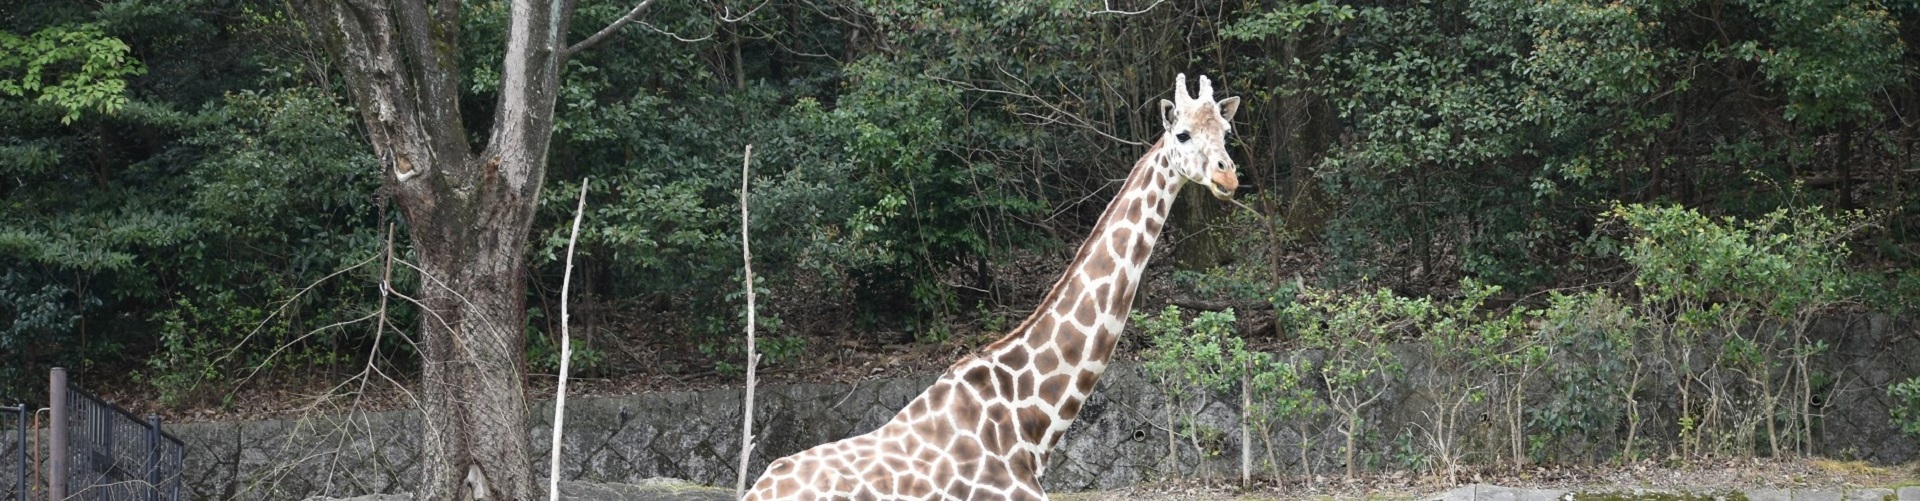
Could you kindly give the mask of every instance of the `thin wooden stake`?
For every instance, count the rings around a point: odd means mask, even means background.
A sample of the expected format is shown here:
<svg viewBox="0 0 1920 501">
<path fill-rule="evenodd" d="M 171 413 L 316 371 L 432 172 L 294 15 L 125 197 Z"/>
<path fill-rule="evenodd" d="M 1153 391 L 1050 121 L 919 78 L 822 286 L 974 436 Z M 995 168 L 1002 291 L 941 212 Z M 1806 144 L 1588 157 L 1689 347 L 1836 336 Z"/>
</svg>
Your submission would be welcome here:
<svg viewBox="0 0 1920 501">
<path fill-rule="evenodd" d="M 549 482 L 549 501 L 558 501 L 559 497 L 558 487 L 564 422 L 564 412 L 570 361 L 572 352 L 570 343 L 568 293 L 573 265 L 574 250 L 584 211 L 584 205 L 588 189 L 588 180 L 583 178 L 575 216 L 570 234 L 563 277 L 563 283 L 560 292 L 560 320 L 562 335 L 560 354 L 560 364 L 553 422 Z"/>
<path fill-rule="evenodd" d="M 746 374 L 746 383 L 744 391 L 742 447 L 736 487 L 736 497 L 743 497 L 746 489 L 749 460 L 754 447 L 753 418 L 756 368 L 759 357 L 755 345 L 755 294 L 749 242 L 749 215 L 748 202 L 749 170 L 752 145 L 748 144 L 743 157 L 741 193 L 740 197 L 743 267 L 746 292 L 746 351 L 747 355 Z"/>
</svg>

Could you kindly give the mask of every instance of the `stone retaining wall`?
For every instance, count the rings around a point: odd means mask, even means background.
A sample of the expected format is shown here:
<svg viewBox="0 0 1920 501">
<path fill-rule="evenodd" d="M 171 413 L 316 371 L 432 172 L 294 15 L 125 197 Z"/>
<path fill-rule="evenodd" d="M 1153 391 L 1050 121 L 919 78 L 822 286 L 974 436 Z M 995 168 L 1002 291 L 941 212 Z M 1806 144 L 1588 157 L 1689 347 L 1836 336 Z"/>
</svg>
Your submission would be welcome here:
<svg viewBox="0 0 1920 501">
<path fill-rule="evenodd" d="M 300 499 L 312 495 L 347 496 L 410 491 L 418 474 L 419 415 L 411 410 L 318 417 L 304 420 L 180 424 L 169 429 L 188 443 L 185 486 L 188 499 Z M 681 478 L 708 485 L 733 485 L 737 460 L 741 394 L 738 389 L 701 392 L 672 392 L 570 400 L 562 475 L 565 480 L 636 483 L 655 477 Z M 1110 371 L 1051 460 L 1044 482 L 1051 492 L 1117 488 L 1157 477 L 1176 468 L 1181 474 L 1232 474 L 1238 469 L 1237 399 L 1209 402 L 1198 415 L 1200 424 L 1229 433 L 1207 446 L 1208 455 L 1182 446 L 1178 460 L 1168 461 L 1162 392 L 1134 366 L 1119 366 Z M 1911 323 L 1880 315 L 1830 321 L 1820 327 L 1832 346 L 1820 364 L 1835 378 L 1835 390 L 1822 420 L 1820 446 L 1826 455 L 1898 464 L 1920 458 L 1920 444 L 1899 435 L 1888 420 L 1884 389 L 1888 383 L 1920 373 L 1920 335 Z M 839 385 L 826 384 L 765 387 L 758 396 L 757 426 L 765 440 L 750 467 L 756 475 L 771 459 L 878 427 L 934 380 L 931 375 Z M 1369 416 L 1369 424 L 1383 433 L 1366 443 L 1372 457 L 1382 457 L 1397 432 L 1422 422 L 1426 399 L 1403 385 L 1394 387 Z M 526 437 L 543 473 L 550 439 L 551 403 L 540 403 L 530 410 L 533 429 Z M 1309 456 L 1317 471 L 1333 472 L 1341 462 L 1338 438 L 1329 431 L 1313 438 Z M 1297 469 L 1296 434 L 1275 430 L 1276 457 L 1290 470 Z"/>
</svg>

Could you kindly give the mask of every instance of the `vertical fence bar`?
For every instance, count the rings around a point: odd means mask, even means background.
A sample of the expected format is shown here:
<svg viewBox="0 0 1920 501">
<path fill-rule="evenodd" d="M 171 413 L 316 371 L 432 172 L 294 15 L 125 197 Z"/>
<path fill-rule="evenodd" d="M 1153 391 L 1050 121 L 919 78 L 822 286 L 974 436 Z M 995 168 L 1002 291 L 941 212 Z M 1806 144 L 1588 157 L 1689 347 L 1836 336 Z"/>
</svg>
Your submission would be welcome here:
<svg viewBox="0 0 1920 501">
<path fill-rule="evenodd" d="M 184 454 L 185 444 L 182 442 L 175 442 L 173 449 L 175 457 L 173 464 L 173 477 L 170 481 L 171 487 L 170 501 L 178 501 L 180 498 L 180 490 L 184 480 Z"/>
<path fill-rule="evenodd" d="M 89 477 L 88 488 L 101 487 L 100 492 L 108 501 L 112 501 L 116 496 L 113 488 L 115 468 L 118 464 L 115 448 L 114 420 L 110 410 L 96 402 L 90 402 L 94 434 L 88 438 L 89 448 L 88 460 L 92 467 L 86 471 Z M 108 485 L 102 486 L 102 481 Z"/>
<path fill-rule="evenodd" d="M 57 367 L 52 369 L 49 388 L 50 420 L 49 426 L 48 491 L 50 501 L 66 500 L 67 496 L 68 428 L 68 413 L 67 396 L 68 375 L 65 368 Z"/>
<path fill-rule="evenodd" d="M 148 487 L 148 501 L 159 501 L 159 464 L 161 441 L 161 418 L 156 414 L 149 414 L 147 418 L 148 430 L 148 453 L 145 476 Z"/>
<path fill-rule="evenodd" d="M 172 464 L 172 476 L 169 481 L 170 487 L 170 501 L 178 501 L 180 498 L 180 490 L 183 483 L 184 471 L 184 453 L 185 445 L 181 442 L 175 442 L 172 450 L 174 453 L 174 460 Z"/>
<path fill-rule="evenodd" d="M 17 406 L 18 422 L 17 433 L 19 466 L 17 484 L 17 498 L 21 501 L 29 501 L 29 493 L 27 480 L 28 476 L 28 466 L 29 456 L 28 452 L 27 431 L 28 424 L 27 419 L 28 415 L 27 406 L 20 402 Z"/>
</svg>

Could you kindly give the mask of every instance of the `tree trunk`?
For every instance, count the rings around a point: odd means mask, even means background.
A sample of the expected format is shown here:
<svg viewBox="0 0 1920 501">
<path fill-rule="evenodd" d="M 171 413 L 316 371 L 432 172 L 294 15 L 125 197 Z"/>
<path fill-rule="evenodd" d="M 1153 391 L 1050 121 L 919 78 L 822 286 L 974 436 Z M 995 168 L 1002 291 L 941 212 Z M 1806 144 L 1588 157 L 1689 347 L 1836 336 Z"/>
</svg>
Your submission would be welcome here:
<svg viewBox="0 0 1920 501">
<path fill-rule="evenodd" d="M 1283 145 L 1290 184 L 1286 188 L 1286 212 L 1283 220 L 1291 230 L 1305 234 L 1317 234 L 1333 211 L 1333 203 L 1329 200 L 1316 173 L 1320 162 L 1325 159 L 1334 141 L 1332 134 L 1339 129 L 1332 105 L 1325 97 L 1309 89 L 1315 88 L 1312 75 L 1303 75 L 1303 79 L 1288 82 L 1288 86 L 1302 90 L 1278 97 L 1278 142 Z M 1328 42 L 1324 40 L 1294 41 L 1290 39 L 1284 47 L 1284 60 L 1317 60 Z"/>
<path fill-rule="evenodd" d="M 401 207 L 424 274 L 419 294 L 422 324 L 418 338 L 424 372 L 418 389 L 423 412 L 422 479 L 415 499 L 530 499 L 534 497 L 524 388 L 525 256 L 528 234 L 545 169 L 563 43 L 573 3 L 532 0 L 512 1 L 499 101 L 485 149 L 476 154 L 459 114 L 459 0 L 319 0 L 293 3 L 314 34 L 327 45 L 340 70 L 384 173 L 384 188 Z"/>
<path fill-rule="evenodd" d="M 1174 261 L 1180 269 L 1203 271 L 1230 263 L 1233 255 L 1230 251 L 1232 243 L 1228 237 L 1228 232 L 1215 228 L 1228 222 L 1228 205 L 1217 202 L 1206 188 L 1196 183 L 1190 183 L 1182 188 L 1169 218 L 1173 222 L 1168 225 L 1178 236 L 1171 240 L 1179 243 L 1174 248 Z"/>
</svg>

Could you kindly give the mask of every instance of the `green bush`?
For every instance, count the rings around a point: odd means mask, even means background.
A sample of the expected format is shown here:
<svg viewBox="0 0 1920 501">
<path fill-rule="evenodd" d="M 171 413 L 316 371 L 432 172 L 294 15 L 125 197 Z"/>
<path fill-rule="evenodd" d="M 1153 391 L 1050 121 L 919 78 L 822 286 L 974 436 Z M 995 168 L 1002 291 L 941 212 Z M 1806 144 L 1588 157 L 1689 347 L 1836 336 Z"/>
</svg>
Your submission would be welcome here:
<svg viewBox="0 0 1920 501">
<path fill-rule="evenodd" d="M 1808 361 L 1828 348 L 1824 341 L 1807 337 L 1813 320 L 1836 307 L 1856 302 L 1864 279 L 1845 266 L 1850 251 L 1844 240 L 1865 222 L 1858 212 L 1830 216 L 1818 208 L 1778 210 L 1753 219 L 1709 218 L 1689 208 L 1624 205 L 1609 211 L 1608 217 L 1627 226 L 1629 242 L 1622 256 L 1636 271 L 1634 282 L 1655 344 L 1669 350 L 1661 364 L 1673 372 L 1683 405 L 1678 420 L 1687 454 L 1726 453 L 1750 456 L 1761 443 L 1775 457 L 1791 452 L 1809 455 L 1813 450 L 1816 383 L 1822 381 Z"/>
<path fill-rule="evenodd" d="M 1889 386 L 1887 395 L 1894 400 L 1889 408 L 1892 419 L 1901 432 L 1920 440 L 1920 375 Z"/>
<path fill-rule="evenodd" d="M 1435 313 L 1431 300 L 1402 298 L 1385 289 L 1363 294 L 1342 294 L 1332 291 L 1308 287 L 1299 290 L 1299 299 L 1280 312 L 1288 331 L 1298 334 L 1303 348 L 1319 352 L 1318 377 L 1324 386 L 1329 407 L 1337 417 L 1335 428 L 1344 438 L 1346 473 L 1349 479 L 1359 474 L 1358 441 L 1366 431 L 1365 412 L 1388 392 L 1390 385 L 1406 372 L 1401 357 L 1391 350 L 1396 343 L 1415 338 L 1418 327 Z"/>
<path fill-rule="evenodd" d="M 1249 361 L 1245 341 L 1234 333 L 1235 317 L 1232 310 L 1201 312 L 1190 321 L 1185 320 L 1179 308 L 1170 304 L 1155 317 L 1135 312 L 1132 321 L 1151 341 L 1152 347 L 1143 365 L 1146 372 L 1159 380 L 1168 400 L 1165 405 L 1168 435 L 1168 461 L 1177 461 L 1178 439 L 1183 437 L 1193 449 L 1204 457 L 1212 457 L 1222 453 L 1207 437 L 1219 433 L 1197 423 L 1198 415 L 1215 394 L 1225 392 L 1240 382 Z"/>
</svg>

